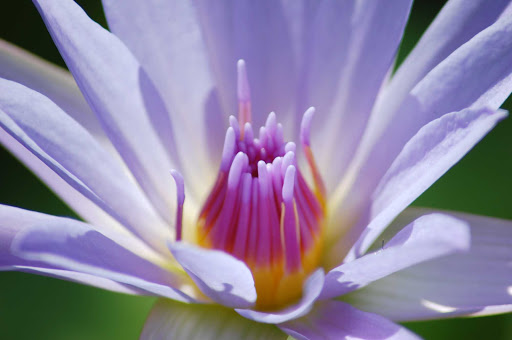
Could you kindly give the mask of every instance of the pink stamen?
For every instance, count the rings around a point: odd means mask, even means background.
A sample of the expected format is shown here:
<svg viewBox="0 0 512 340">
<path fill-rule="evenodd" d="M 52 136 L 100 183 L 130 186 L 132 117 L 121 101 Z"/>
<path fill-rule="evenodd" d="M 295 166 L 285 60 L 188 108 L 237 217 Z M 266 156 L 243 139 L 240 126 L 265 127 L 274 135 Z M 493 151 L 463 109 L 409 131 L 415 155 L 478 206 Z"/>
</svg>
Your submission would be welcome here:
<svg viewBox="0 0 512 340">
<path fill-rule="evenodd" d="M 201 211 L 198 222 L 198 243 L 206 247 L 222 250 L 232 254 L 247 264 L 255 274 L 255 283 L 258 289 L 269 289 L 268 285 L 274 285 L 274 289 L 278 290 L 281 279 L 287 278 L 294 280 L 298 277 L 305 278 L 321 260 L 319 250 L 322 242 L 322 230 L 321 226 L 324 215 L 323 195 L 325 191 L 310 148 L 310 129 L 314 108 L 309 109 L 304 115 L 300 131 L 301 143 L 313 175 L 315 193 L 311 190 L 297 166 L 296 154 L 297 150 L 296 144 L 292 142 L 286 143 L 283 136 L 283 128 L 272 111 L 268 116 L 264 126 L 255 131 L 251 121 L 250 94 L 245 62 L 241 59 L 238 63 L 238 90 L 239 112 L 238 117 L 230 117 L 217 181 Z M 271 293 L 267 301 L 262 303 L 268 306 L 275 302 Z M 272 278 L 267 277 L 271 271 Z M 257 139 L 254 131 L 258 132 Z"/>
<path fill-rule="evenodd" d="M 244 139 L 243 131 L 242 127 L 248 122 L 252 121 L 250 90 L 247 74 L 246 65 L 244 60 L 240 59 L 237 64 L 237 90 L 239 106 L 238 118 L 242 132 L 241 139 Z"/>
<path fill-rule="evenodd" d="M 176 223 L 175 227 L 176 231 L 176 240 L 179 241 L 182 239 L 183 209 L 184 202 L 185 198 L 184 181 L 182 175 L 176 170 L 172 169 L 171 174 L 175 182 L 177 194 L 177 202 Z"/>
<path fill-rule="evenodd" d="M 314 107 L 310 107 L 305 113 L 302 120 L 301 125 L 300 137 L 304 152 L 312 173 L 315 186 L 315 190 L 319 199 L 324 203 L 326 195 L 326 189 L 315 161 L 310 145 L 310 133 L 312 118 L 315 112 Z"/>
</svg>

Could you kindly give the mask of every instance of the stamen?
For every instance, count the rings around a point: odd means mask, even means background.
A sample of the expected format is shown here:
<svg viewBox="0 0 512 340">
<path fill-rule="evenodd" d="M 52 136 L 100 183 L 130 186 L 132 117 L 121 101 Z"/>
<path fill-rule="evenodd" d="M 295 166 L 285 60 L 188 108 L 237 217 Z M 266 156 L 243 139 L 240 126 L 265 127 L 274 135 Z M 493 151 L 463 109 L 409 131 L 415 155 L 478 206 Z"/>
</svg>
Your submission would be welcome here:
<svg viewBox="0 0 512 340">
<path fill-rule="evenodd" d="M 315 112 L 315 107 L 310 107 L 305 113 L 302 120 L 301 125 L 301 129 L 300 134 L 301 142 L 306 158 L 311 170 L 315 187 L 315 193 L 323 205 L 325 205 L 326 189 L 317 166 L 310 145 L 310 131 L 312 118 Z"/>
<path fill-rule="evenodd" d="M 239 139 L 244 139 L 243 128 L 246 122 L 251 122 L 252 120 L 250 91 L 245 62 L 244 60 L 240 59 L 237 64 L 237 90 L 239 107 L 238 118 L 240 126 L 242 133 Z"/>
<path fill-rule="evenodd" d="M 282 125 L 277 122 L 276 113 L 270 113 L 257 138 L 251 122 L 250 94 L 245 62 L 241 59 L 238 63 L 238 89 L 239 111 L 238 118 L 230 116 L 218 178 L 199 216 L 197 226 L 197 242 L 201 246 L 225 251 L 245 262 L 252 271 L 258 296 L 256 309 L 273 309 L 287 304 L 301 297 L 303 281 L 319 266 L 323 239 L 324 197 L 325 191 L 312 154 L 309 139 L 311 120 L 314 110 L 310 109 L 305 113 L 301 127 L 301 142 L 313 174 L 314 191 L 309 187 L 297 166 L 295 142 L 284 142 Z"/>
<path fill-rule="evenodd" d="M 184 181 L 182 175 L 176 170 L 172 169 L 171 174 L 175 182 L 177 194 L 177 202 L 176 223 L 175 227 L 176 231 L 176 241 L 180 241 L 182 238 L 183 207 L 185 198 Z"/>
<path fill-rule="evenodd" d="M 282 204 L 283 207 L 281 215 L 281 230 L 283 246 L 286 259 L 286 268 L 288 272 L 293 272 L 300 269 L 301 263 L 300 243 L 298 230 L 298 220 L 296 217 L 296 213 L 294 197 L 295 177 L 295 173 L 296 171 L 294 165 L 289 165 L 285 174 L 282 190 L 283 203 Z"/>
</svg>

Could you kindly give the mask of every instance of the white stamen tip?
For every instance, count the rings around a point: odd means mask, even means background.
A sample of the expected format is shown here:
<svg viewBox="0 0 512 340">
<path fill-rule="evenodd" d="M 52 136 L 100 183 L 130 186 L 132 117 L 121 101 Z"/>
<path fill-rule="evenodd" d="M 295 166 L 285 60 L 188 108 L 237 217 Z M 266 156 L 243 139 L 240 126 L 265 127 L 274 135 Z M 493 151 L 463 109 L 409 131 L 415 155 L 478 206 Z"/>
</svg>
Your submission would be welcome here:
<svg viewBox="0 0 512 340">
<path fill-rule="evenodd" d="M 250 101 L 250 91 L 247 73 L 245 61 L 243 59 L 239 59 L 237 65 L 237 88 L 238 100 L 242 102 L 246 102 Z"/>
<path fill-rule="evenodd" d="M 296 170 L 294 166 L 292 165 L 291 165 L 287 167 L 285 175 L 282 189 L 282 193 L 283 201 L 288 202 L 292 200 L 293 199 L 293 195 L 295 180 L 295 174 Z"/>
<path fill-rule="evenodd" d="M 312 119 L 315 112 L 315 108 L 313 107 L 309 107 L 304 114 L 302 119 L 300 133 L 300 137 L 302 144 L 309 146 L 310 144 L 310 131 Z"/>
</svg>

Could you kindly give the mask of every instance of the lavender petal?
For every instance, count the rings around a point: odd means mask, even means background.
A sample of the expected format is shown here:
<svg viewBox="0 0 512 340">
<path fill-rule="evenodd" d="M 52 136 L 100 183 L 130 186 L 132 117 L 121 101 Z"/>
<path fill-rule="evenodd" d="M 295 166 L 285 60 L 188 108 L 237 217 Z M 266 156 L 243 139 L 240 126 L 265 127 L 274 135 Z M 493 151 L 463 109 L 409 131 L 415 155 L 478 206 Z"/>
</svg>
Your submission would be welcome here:
<svg viewBox="0 0 512 340">
<path fill-rule="evenodd" d="M 366 287 L 344 296 L 343 299 L 360 309 L 370 312 L 378 313 L 395 321 L 420 320 L 467 315 L 487 315 L 512 311 L 512 251 L 512 222 L 493 218 L 459 213 L 449 213 L 461 220 L 469 223 L 471 232 L 471 246 L 469 252 L 455 254 L 416 265 L 374 282 Z M 397 218 L 404 221 L 411 220 L 431 211 L 426 209 L 410 208 Z M 382 237 L 386 238 L 397 230 L 390 227 Z"/>
<path fill-rule="evenodd" d="M 382 245 L 380 250 L 367 254 L 350 262 L 345 263 L 333 269 L 327 274 L 324 287 L 321 295 L 321 299 L 333 298 L 361 288 L 375 281 L 416 264 L 451 254 L 468 250 L 470 245 L 470 234 L 466 223 L 450 216 L 441 214 L 431 214 L 420 217 L 397 233 L 393 238 Z"/>
<path fill-rule="evenodd" d="M 176 260 L 189 275 L 203 293 L 216 302 L 229 307 L 247 308 L 253 305 L 256 300 L 256 292 L 252 275 L 250 270 L 243 262 L 224 252 L 216 250 L 210 250 L 201 248 L 181 242 L 173 242 L 169 247 Z"/>
<path fill-rule="evenodd" d="M 33 0 L 36 5 L 62 56 L 93 111 L 95 112 L 110 139 L 158 212 L 168 221 L 173 221 L 173 215 L 169 208 L 174 206 L 174 193 L 168 189 L 173 187 L 168 171 L 172 168 L 179 169 L 173 149 L 175 144 L 172 134 L 168 114 L 158 93 L 143 69 L 124 44 L 115 36 L 91 20 L 75 2 L 70 0 Z"/>
<path fill-rule="evenodd" d="M 98 282 L 114 281 L 118 283 L 152 295 L 162 296 L 182 301 L 192 301 L 194 300 L 174 287 L 181 283 L 179 276 L 156 265 L 131 252 L 91 226 L 71 219 L 51 216 L 6 206 L 0 206 L 0 213 L 2 220 L 0 239 L 2 252 L 0 256 L 0 267 L 4 270 L 21 265 L 21 269 L 28 271 L 34 270 L 43 273 L 46 267 L 50 271 L 46 273 L 52 276 L 59 273 L 52 268 L 59 268 L 62 275 L 71 279 L 82 276 L 84 280 L 99 276 Z M 85 274 L 67 275 L 61 271 L 71 271 Z M 115 234 L 109 233 L 110 238 Z M 115 237 L 122 238 L 121 234 Z"/>
<path fill-rule="evenodd" d="M 361 311 L 347 304 L 340 301 L 329 301 L 318 304 L 310 314 L 303 318 L 295 320 L 279 325 L 281 329 L 291 336 L 300 340 L 313 339 L 343 339 L 345 338 L 391 340 L 421 339 L 411 332 L 404 328 L 379 315 Z"/>
<path fill-rule="evenodd" d="M 361 238 L 357 241 L 352 249 L 356 257 L 362 255 L 392 220 L 454 165 L 502 119 L 508 114 L 503 110 L 495 111 L 488 109 L 475 110 L 471 109 L 447 114 L 425 125 L 405 146 L 381 181 L 373 195 L 370 221 Z"/>
<path fill-rule="evenodd" d="M 19 84 L 6 80 L 0 79 L 0 126 L 48 167 L 60 176 L 64 181 L 115 218 L 123 225 L 155 248 L 165 251 L 165 239 L 170 237 L 168 227 L 159 217 L 144 195 L 124 173 L 123 169 L 94 139 L 87 131 L 46 97 Z"/>
</svg>

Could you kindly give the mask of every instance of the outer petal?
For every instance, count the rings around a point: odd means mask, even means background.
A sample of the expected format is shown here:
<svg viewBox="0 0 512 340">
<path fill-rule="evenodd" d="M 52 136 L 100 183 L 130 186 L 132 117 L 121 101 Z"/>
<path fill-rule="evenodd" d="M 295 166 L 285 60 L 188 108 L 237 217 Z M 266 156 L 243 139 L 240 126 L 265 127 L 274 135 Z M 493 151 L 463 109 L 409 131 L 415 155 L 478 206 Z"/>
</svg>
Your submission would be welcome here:
<svg viewBox="0 0 512 340">
<path fill-rule="evenodd" d="M 353 249 L 356 257 L 362 255 L 391 221 L 456 163 L 500 121 L 508 114 L 503 110 L 496 111 L 485 109 L 476 110 L 468 109 L 447 114 L 425 125 L 405 146 L 381 181 L 373 196 L 370 221 L 363 235 L 356 243 Z"/>
<path fill-rule="evenodd" d="M 319 269 L 308 278 L 304 284 L 303 295 L 300 301 L 296 304 L 279 311 L 271 312 L 266 312 L 244 309 L 237 309 L 236 311 L 241 315 L 247 318 L 258 322 L 275 324 L 284 322 L 301 317 L 308 313 L 310 311 L 321 292 L 324 282 L 324 273 L 322 269 Z"/>
<path fill-rule="evenodd" d="M 165 239 L 170 237 L 168 228 L 154 211 L 152 207 L 143 194 L 126 176 L 122 167 L 77 123 L 49 100 L 40 94 L 13 82 L 0 79 L 0 126 L 25 147 L 29 150 L 70 185 L 114 217 L 121 223 L 154 247 L 165 251 Z"/>
<path fill-rule="evenodd" d="M 202 339 L 206 340 L 227 339 L 286 339 L 287 335 L 282 332 L 275 326 L 258 323 L 248 320 L 240 316 L 230 309 L 216 305 L 203 305 L 185 304 L 168 300 L 158 300 L 150 313 L 140 337 L 141 340 L 160 340 L 171 339 L 175 340 Z"/>
<path fill-rule="evenodd" d="M 97 115 L 109 137 L 141 186 L 162 216 L 171 222 L 172 216 L 169 208 L 174 206 L 174 193 L 168 189 L 173 187 L 168 171 L 178 165 L 170 161 L 174 158 L 174 143 L 170 119 L 161 99 L 151 82 L 134 57 L 119 39 L 88 18 L 81 8 L 71 0 L 34 0 L 59 50 L 90 106 Z"/>
<path fill-rule="evenodd" d="M 200 199 L 213 181 L 215 172 L 212 166 L 218 162 L 228 115 L 236 112 L 225 112 L 221 109 L 218 94 L 210 69 L 207 50 L 194 4 L 186 1 L 122 1 L 104 0 L 103 2 L 110 29 L 123 40 L 140 62 L 160 91 L 167 107 L 172 115 L 177 140 L 182 141 L 177 146 L 188 188 L 192 189 L 193 199 Z M 237 71 L 233 63 L 230 75 Z"/>
<path fill-rule="evenodd" d="M 54 277 L 94 286 L 113 291 L 132 294 L 141 294 L 140 290 L 111 280 L 92 275 L 65 270 L 44 263 L 33 261 L 28 261 L 15 256 L 11 252 L 11 243 L 16 234 L 31 226 L 36 220 L 44 215 L 16 208 L 0 205 L 0 271 L 4 271 L 8 270 L 25 272 Z"/>
<path fill-rule="evenodd" d="M 455 254 L 411 267 L 382 279 L 362 289 L 345 296 L 344 300 L 363 310 L 378 313 L 397 321 L 429 319 L 462 315 L 483 315 L 512 311 L 512 226 L 512 222 L 485 217 L 462 214 L 453 214 L 458 218 L 466 221 L 470 224 L 472 244 L 468 253 Z M 426 212 L 426 210 L 409 208 L 399 219 L 406 221 Z M 391 234 L 395 231 L 391 227 L 385 234 Z"/>
<path fill-rule="evenodd" d="M 15 81 L 42 93 L 56 103 L 92 134 L 95 139 L 108 151 L 115 157 L 119 157 L 103 131 L 97 119 L 87 104 L 70 73 L 35 56 L 7 42 L 0 40 L 0 77 Z M 76 212 L 87 221 L 97 225 L 119 229 L 114 220 L 98 207 L 69 185 L 8 134 L 3 132 L 0 136 L 0 143 L 5 147 L 34 172 Z"/>
<path fill-rule="evenodd" d="M 512 16 L 505 16 L 463 45 L 437 66 L 420 82 L 415 86 L 399 109 L 392 117 L 392 121 L 400 124 L 378 125 L 370 121 L 356 156 L 350 167 L 345 178 L 336 191 L 333 205 L 342 206 L 343 211 L 337 211 L 343 215 L 360 214 L 364 203 L 368 201 L 369 197 L 384 174 L 405 144 L 422 126 L 448 112 L 458 111 L 471 106 L 475 108 L 486 107 L 497 109 L 508 96 L 512 89 Z M 379 112 L 375 111 L 373 115 L 378 116 Z"/>
<path fill-rule="evenodd" d="M 345 303 L 338 301 L 329 301 L 317 305 L 311 313 L 305 317 L 279 325 L 281 329 L 290 335 L 298 339 L 372 339 L 380 340 L 389 339 L 421 339 L 409 331 L 379 315 L 361 311 Z"/>
<path fill-rule="evenodd" d="M 96 117 L 87 104 L 70 73 L 61 68 L 23 50 L 5 41 L 0 40 L 0 77 L 20 83 L 38 92 L 43 94 L 54 102 L 83 126 L 94 136 L 101 141 L 109 142 L 105 135 Z"/>
<path fill-rule="evenodd" d="M 121 231 L 126 229 L 122 226 L 102 209 L 70 185 L 42 161 L 21 144 L 14 138 L 7 133 L 4 129 L 0 128 L 0 143 L 21 161 L 40 178 L 83 219 L 88 222 L 101 227 L 115 229 Z"/>
<path fill-rule="evenodd" d="M 175 258 L 194 281 L 201 290 L 206 295 L 216 302 L 231 307 L 247 308 L 253 305 L 256 300 L 256 292 L 251 271 L 243 262 L 224 252 L 215 250 L 210 250 L 201 248 L 181 242 L 176 242 L 169 245 L 171 251 Z"/>
<path fill-rule="evenodd" d="M 313 105 L 317 108 L 317 116 L 313 122 L 313 130 L 314 138 L 321 147 L 315 152 L 329 188 L 334 189 L 352 158 L 365 128 L 378 93 L 394 60 L 412 4 L 411 0 L 393 1 L 325 1 L 320 3 L 314 16 L 310 14 L 303 14 L 310 17 L 304 24 L 305 30 L 304 34 L 305 44 L 304 50 L 303 71 L 298 97 L 300 112 Z M 304 11 L 312 11 L 308 7 Z"/>
<path fill-rule="evenodd" d="M 8 269 L 19 264 L 20 258 L 27 261 L 21 262 L 22 270 L 42 272 L 51 275 L 60 274 L 52 268 L 59 268 L 60 272 L 67 271 L 75 271 L 80 274 L 73 275 L 62 273 L 64 277 L 73 279 L 82 277 L 82 282 L 95 276 L 99 278 L 98 282 L 114 281 L 140 291 L 183 301 L 193 301 L 190 297 L 172 287 L 181 283 L 178 276 L 136 255 L 87 224 L 70 219 L 51 216 L 6 206 L 0 206 L 0 213 L 2 218 L 1 235 L 2 253 L 0 259 L 0 269 Z M 123 236 L 116 235 L 120 240 Z"/>
<path fill-rule="evenodd" d="M 443 8 L 397 71 L 382 94 L 380 100 L 376 105 L 379 106 L 379 116 L 374 118 L 385 121 L 389 119 L 388 115 L 392 115 L 413 87 L 431 70 L 455 50 L 481 31 L 496 21 L 510 2 L 510 0 L 499 0 L 490 2 L 485 0 L 450 0 Z"/>
<path fill-rule="evenodd" d="M 371 253 L 347 263 L 342 264 L 328 273 L 321 298 L 326 299 L 342 295 L 365 286 L 377 280 L 416 264 L 458 252 L 467 251 L 470 245 L 470 237 L 468 225 L 462 221 L 446 215 L 438 214 L 431 214 L 419 218 L 396 234 L 393 238 L 378 251 Z"/>
</svg>

